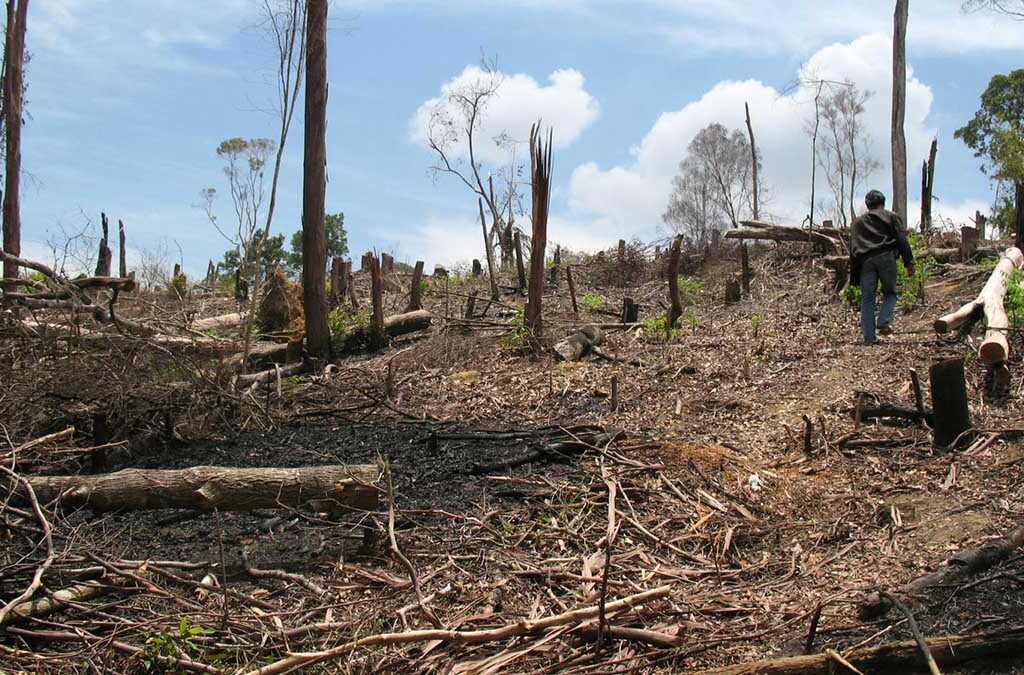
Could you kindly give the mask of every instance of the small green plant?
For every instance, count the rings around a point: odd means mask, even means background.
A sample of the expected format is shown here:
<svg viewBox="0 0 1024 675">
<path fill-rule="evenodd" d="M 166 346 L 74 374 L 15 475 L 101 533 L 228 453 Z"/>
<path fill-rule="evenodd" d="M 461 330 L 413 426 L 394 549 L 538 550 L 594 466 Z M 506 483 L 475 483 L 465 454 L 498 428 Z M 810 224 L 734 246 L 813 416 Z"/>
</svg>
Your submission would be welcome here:
<svg viewBox="0 0 1024 675">
<path fill-rule="evenodd" d="M 681 333 L 681 329 L 677 327 L 673 328 L 670 335 L 667 335 L 667 317 L 663 315 L 650 318 L 644 320 L 643 325 L 645 338 L 658 341 L 665 341 L 669 339 L 678 337 Z"/>
<path fill-rule="evenodd" d="M 690 279 L 681 276 L 678 280 L 678 284 L 681 301 L 685 304 L 691 304 L 695 302 L 697 298 L 705 289 L 705 281 L 697 279 Z"/>
<path fill-rule="evenodd" d="M 525 316 L 525 306 L 518 306 L 513 310 L 509 320 L 510 332 L 505 336 L 504 340 L 505 346 L 514 349 L 522 349 L 528 346 L 533 338 L 532 333 L 526 325 Z"/>
<path fill-rule="evenodd" d="M 198 625 L 191 624 L 186 618 L 182 618 L 179 623 L 177 632 L 166 630 L 155 632 L 147 631 L 142 633 L 145 638 L 145 645 L 141 653 L 142 664 L 146 671 L 165 673 L 184 673 L 183 669 L 175 667 L 161 656 L 178 659 L 182 652 L 193 660 L 203 655 L 203 647 L 196 641 L 199 636 L 212 634 L 214 630 Z"/>
<path fill-rule="evenodd" d="M 754 337 L 758 337 L 764 320 L 760 314 L 755 314 L 751 316 L 751 323 L 753 330 Z"/>
<path fill-rule="evenodd" d="M 702 323 L 698 316 L 694 313 L 690 311 L 686 311 L 680 316 L 680 321 L 688 326 L 695 332 L 699 329 Z"/>
<path fill-rule="evenodd" d="M 1024 274 L 1019 269 L 1013 271 L 1009 278 L 1008 282 L 1007 291 L 1004 300 L 1004 304 L 1010 323 L 1011 327 L 1015 329 L 1024 330 L 1024 285 Z"/>
<path fill-rule="evenodd" d="M 347 351 L 358 347 L 358 342 L 368 336 L 371 328 L 371 315 L 367 309 L 353 313 L 339 307 L 332 310 L 328 316 L 328 323 L 331 335 L 332 347 L 336 352 Z"/>
<path fill-rule="evenodd" d="M 582 299 L 584 305 L 593 312 L 601 308 L 605 305 L 606 299 L 604 296 L 590 293 L 585 293 Z"/>
</svg>

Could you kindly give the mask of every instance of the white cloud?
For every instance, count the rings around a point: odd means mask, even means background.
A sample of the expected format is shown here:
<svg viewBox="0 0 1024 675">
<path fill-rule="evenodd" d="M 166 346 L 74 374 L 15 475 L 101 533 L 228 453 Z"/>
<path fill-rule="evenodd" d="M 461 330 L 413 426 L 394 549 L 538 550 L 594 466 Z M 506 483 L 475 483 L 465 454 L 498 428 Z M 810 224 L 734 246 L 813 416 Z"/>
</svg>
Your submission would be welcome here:
<svg viewBox="0 0 1024 675">
<path fill-rule="evenodd" d="M 599 112 L 598 102 L 585 88 L 585 77 L 575 69 L 559 69 L 548 75 L 548 84 L 543 85 L 528 74 L 498 74 L 500 85 L 493 96 L 488 99 L 475 139 L 474 151 L 479 159 L 497 162 L 506 161 L 509 152 L 493 140 L 505 134 L 517 141 L 526 141 L 531 124 L 541 119 L 544 126 L 553 128 L 555 148 L 564 148 L 578 138 L 583 131 L 597 119 Z M 417 143 L 426 144 L 434 111 L 439 108 L 455 111 L 449 98 L 454 93 L 485 85 L 492 76 L 478 66 L 467 66 L 460 74 L 442 85 L 439 96 L 425 101 L 419 106 L 410 123 L 410 136 Z M 468 148 L 461 139 L 453 147 L 453 156 L 464 157 Z"/>
<path fill-rule="evenodd" d="M 632 153 L 635 159 L 631 164 L 603 170 L 591 162 L 577 167 L 570 178 L 569 203 L 573 219 L 590 219 L 596 231 L 606 233 L 608 241 L 632 234 L 652 235 L 659 224 L 678 165 L 696 132 L 717 121 L 733 129 L 744 129 L 744 102 L 749 102 L 757 146 L 763 157 L 763 175 L 770 188 L 768 210 L 782 219 L 800 221 L 808 208 L 811 143 L 804 129 L 805 120 L 813 116 L 813 90 L 805 84 L 785 93 L 755 80 L 721 82 L 697 100 L 676 111 L 663 113 Z M 889 37 L 875 33 L 846 44 L 834 44 L 821 49 L 808 60 L 798 76 L 853 81 L 861 90 L 875 93 L 866 106 L 864 125 L 873 142 L 873 155 L 883 165 L 867 182 L 891 194 L 888 151 L 891 78 L 889 59 L 877 56 L 892 49 Z M 909 164 L 913 168 L 924 155 L 935 132 L 925 122 L 933 100 L 932 91 L 908 70 L 906 129 Z"/>
</svg>

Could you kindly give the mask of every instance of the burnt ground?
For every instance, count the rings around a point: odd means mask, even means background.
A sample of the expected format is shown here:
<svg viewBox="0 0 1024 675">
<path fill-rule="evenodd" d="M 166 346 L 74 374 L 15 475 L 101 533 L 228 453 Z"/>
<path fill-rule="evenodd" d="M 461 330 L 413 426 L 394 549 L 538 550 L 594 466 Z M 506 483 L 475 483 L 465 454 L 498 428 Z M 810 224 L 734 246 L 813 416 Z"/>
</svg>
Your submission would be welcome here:
<svg viewBox="0 0 1024 675">
<path fill-rule="evenodd" d="M 617 639 L 596 653 L 584 629 L 474 645 L 417 644 L 360 649 L 325 672 L 687 671 L 802 652 L 812 615 L 822 606 L 814 652 L 911 637 L 898 611 L 867 623 L 857 618 L 856 605 L 867 592 L 899 585 L 940 567 L 950 555 L 1021 527 L 1024 469 L 1019 374 L 1001 398 L 985 393 L 985 368 L 969 357 L 967 371 L 976 435 L 954 452 L 933 449 L 927 430 L 910 424 L 872 421 L 855 430 L 852 417 L 858 393 L 911 406 L 910 367 L 924 374 L 937 358 L 971 354 L 961 341 L 932 335 L 930 320 L 974 295 L 985 277 L 954 268 L 933 271 L 923 304 L 900 310 L 898 333 L 882 347 L 859 346 L 854 312 L 824 292 L 825 272 L 765 251 L 750 299 L 723 307 L 720 294 L 731 260 L 705 266 L 678 335 L 670 339 L 636 330 L 608 330 L 606 350 L 641 365 L 595 358 L 565 364 L 524 350 L 491 307 L 487 318 L 435 327 L 429 335 L 400 339 L 388 350 L 341 359 L 335 371 L 256 392 L 256 413 L 227 396 L 216 401 L 232 415 L 202 441 L 187 414 L 215 404 L 192 393 L 189 405 L 174 401 L 174 433 L 160 437 L 160 405 L 123 428 L 156 431 L 111 454 L 112 468 L 179 468 L 196 465 L 287 466 L 388 461 L 394 477 L 397 542 L 416 570 L 427 602 L 445 627 L 466 630 L 494 627 L 596 604 L 606 582 L 608 601 L 669 583 L 669 594 L 611 622 L 681 638 L 675 649 Z M 153 652 L 152 626 L 176 626 L 181 617 L 215 631 L 192 645 L 175 644 L 178 656 L 236 671 L 293 651 L 322 649 L 366 635 L 428 627 L 404 568 L 388 551 L 386 515 L 361 513 L 334 523 L 321 514 L 266 512 L 229 514 L 158 512 L 95 514 L 84 510 L 61 518 L 65 553 L 89 545 L 107 560 L 181 562 L 178 582 L 159 575 L 159 589 L 188 599 L 171 609 L 146 593 L 118 596 L 102 616 L 59 613 L 52 621 L 118 635 Z M 1015 555 L 994 568 L 908 601 L 926 636 L 979 633 L 1024 624 L 1023 557 Z M 36 651 L 14 662 L 30 670 L 78 659 L 130 671 L 141 668 L 140 659 L 97 648 L 68 652 L 30 636 L 42 623 L 10 637 L 6 646 Z M 485 472 L 479 466 L 544 446 L 572 424 L 621 429 L 627 436 L 611 444 Z M 642 318 L 659 314 L 664 282 L 642 279 L 624 289 L 580 273 L 582 290 L 605 296 L 604 308 L 617 307 L 625 292 L 638 299 Z M 432 310 L 453 317 L 473 283 L 453 280 L 433 287 Z M 233 591 L 226 625 L 219 594 L 188 586 L 218 570 L 221 546 Z M 243 548 L 257 566 L 296 572 L 324 587 L 321 595 L 295 582 L 250 577 L 240 563 Z M 556 337 L 575 323 L 562 285 L 545 300 Z M 604 575 L 610 486 L 614 486 L 617 532 Z M 390 401 L 383 398 L 383 376 L 394 358 L 395 384 Z M 1013 666 L 985 662 L 963 672 L 1008 672 Z M 46 585 L 57 589 L 74 577 L 63 570 Z M 584 307 L 580 321 L 614 321 Z M 618 383 L 619 409 L 608 405 L 613 375 Z M 331 627 L 300 634 L 288 630 L 319 622 Z M 68 404 L 50 411 L 56 427 L 68 414 Z M 810 452 L 804 451 L 804 414 L 811 422 Z M 974 442 L 1004 429 L 986 448 Z"/>
</svg>

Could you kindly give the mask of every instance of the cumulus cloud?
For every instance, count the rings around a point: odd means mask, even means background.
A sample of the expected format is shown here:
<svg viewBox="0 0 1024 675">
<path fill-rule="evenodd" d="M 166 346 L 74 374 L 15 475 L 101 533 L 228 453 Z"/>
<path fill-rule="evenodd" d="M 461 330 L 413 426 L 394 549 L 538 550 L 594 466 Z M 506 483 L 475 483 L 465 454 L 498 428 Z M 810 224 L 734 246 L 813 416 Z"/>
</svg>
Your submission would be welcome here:
<svg viewBox="0 0 1024 675">
<path fill-rule="evenodd" d="M 426 100 L 419 106 L 410 123 L 410 136 L 415 142 L 426 145 L 437 112 L 444 116 L 459 117 L 458 108 L 451 100 L 453 95 L 486 87 L 494 77 L 499 84 L 493 96 L 488 98 L 475 139 L 474 151 L 479 159 L 502 163 L 508 156 L 508 148 L 495 141 L 505 135 L 514 140 L 523 141 L 528 138 L 530 126 L 539 119 L 554 130 L 554 144 L 557 149 L 566 147 L 597 119 L 599 112 L 597 100 L 585 90 L 585 77 L 575 69 L 559 69 L 551 73 L 543 85 L 528 74 L 491 73 L 478 66 L 467 66 L 460 74 L 443 84 L 437 97 Z M 458 138 L 451 148 L 453 157 L 465 157 L 467 150 L 464 139 Z"/>
<path fill-rule="evenodd" d="M 819 49 L 799 71 L 792 90 L 783 92 L 756 80 L 720 82 L 698 99 L 679 109 L 661 114 L 636 148 L 632 148 L 633 161 L 627 165 L 603 169 L 590 162 L 575 168 L 570 179 L 568 200 L 573 219 L 589 219 L 598 233 L 603 233 L 609 242 L 627 234 L 651 237 L 657 229 L 670 193 L 672 179 L 691 139 L 704 127 L 717 121 L 733 129 L 744 129 L 744 103 L 749 102 L 757 145 L 763 161 L 763 175 L 769 187 L 767 209 L 783 221 L 800 221 L 808 210 L 811 143 L 805 131 L 806 120 L 813 117 L 814 79 L 849 80 L 861 90 L 874 92 L 866 105 L 863 124 L 873 143 L 873 155 L 883 166 L 867 181 L 889 193 L 890 174 L 888 151 L 891 76 L 889 59 L 878 56 L 891 53 L 890 37 L 874 33 L 844 44 L 838 43 Z M 924 155 L 935 132 L 925 122 L 933 100 L 932 91 L 908 69 L 906 131 L 909 163 L 912 167 Z"/>
</svg>

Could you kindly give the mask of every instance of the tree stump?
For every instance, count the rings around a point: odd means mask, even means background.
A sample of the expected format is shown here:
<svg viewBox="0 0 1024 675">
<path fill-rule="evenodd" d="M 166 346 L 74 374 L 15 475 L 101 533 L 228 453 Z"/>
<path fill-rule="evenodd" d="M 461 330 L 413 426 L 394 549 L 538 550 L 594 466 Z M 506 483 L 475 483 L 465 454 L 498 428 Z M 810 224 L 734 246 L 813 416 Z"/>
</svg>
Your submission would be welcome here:
<svg viewBox="0 0 1024 675">
<path fill-rule="evenodd" d="M 623 299 L 622 315 L 621 316 L 623 324 L 632 324 L 638 322 L 639 314 L 639 306 L 632 297 L 626 296 Z"/>
<path fill-rule="evenodd" d="M 734 278 L 727 281 L 725 289 L 725 300 L 726 304 L 731 304 L 739 302 L 742 296 L 741 284 L 740 281 Z"/>
<path fill-rule="evenodd" d="M 929 373 L 931 386 L 932 405 L 935 420 L 934 435 L 934 446 L 948 448 L 960 435 L 971 427 L 963 359 L 950 359 L 941 361 L 931 366 Z"/>
</svg>

